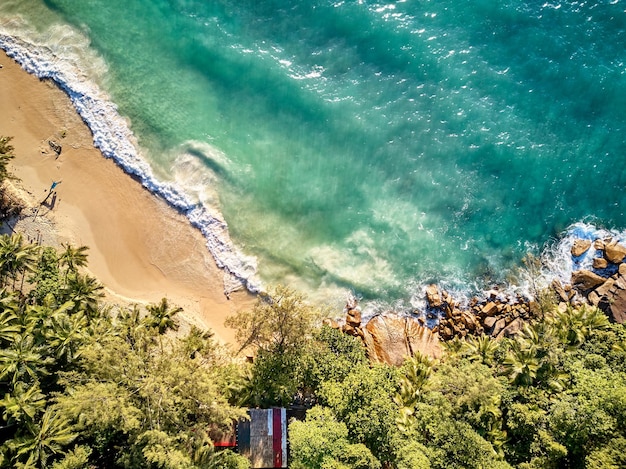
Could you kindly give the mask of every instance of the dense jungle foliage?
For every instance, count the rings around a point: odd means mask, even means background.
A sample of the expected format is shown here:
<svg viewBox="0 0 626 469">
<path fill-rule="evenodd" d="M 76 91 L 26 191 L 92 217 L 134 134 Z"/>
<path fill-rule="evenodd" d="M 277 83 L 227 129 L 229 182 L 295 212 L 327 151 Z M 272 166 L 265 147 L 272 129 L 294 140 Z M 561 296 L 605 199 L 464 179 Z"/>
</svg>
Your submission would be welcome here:
<svg viewBox="0 0 626 469">
<path fill-rule="evenodd" d="M 213 341 L 211 333 L 194 329 L 178 333 L 177 309 L 165 300 L 147 307 L 113 308 L 105 306 L 99 281 L 82 272 L 87 262 L 86 248 L 66 245 L 62 251 L 31 245 L 15 234 L 0 236 L 0 394 L 2 467 L 73 468 L 246 468 L 248 460 L 230 451 L 215 451 L 210 442 L 253 406 L 304 405 L 309 409 L 305 420 L 289 423 L 290 468 L 613 468 L 626 467 L 626 328 L 609 322 L 601 311 L 590 308 L 557 310 L 527 328 L 515 339 L 494 340 L 484 336 L 446 343 L 446 355 L 438 362 L 417 354 L 398 368 L 369 362 L 360 340 L 319 324 L 324 311 L 307 304 L 304 297 L 284 286 L 259 296 L 256 306 L 229 319 L 243 348 L 256 351 L 254 363 L 237 360 L 232 352 Z"/>
<path fill-rule="evenodd" d="M 626 327 L 610 323 L 602 312 L 590 307 L 554 309 L 515 338 L 496 341 L 485 336 L 447 342 L 445 355 L 437 361 L 418 354 L 399 367 L 370 363 L 360 340 L 320 324 L 327 311 L 308 304 L 303 296 L 281 285 L 259 296 L 255 307 L 230 318 L 228 324 L 236 330 L 240 348 L 237 354 L 215 342 L 210 332 L 179 327 L 178 309 L 166 300 L 148 306 L 110 307 L 103 300 L 103 286 L 86 272 L 87 248 L 64 245 L 62 250 L 28 244 L 19 234 L 0 235 L 0 468 L 247 468 L 249 461 L 233 452 L 215 450 L 211 443 L 243 416 L 247 407 L 303 406 L 308 409 L 306 420 L 289 422 L 289 465 L 292 469 L 461 468 L 626 468 Z M 256 355 L 252 364 L 239 358 L 244 350 Z"/>
</svg>

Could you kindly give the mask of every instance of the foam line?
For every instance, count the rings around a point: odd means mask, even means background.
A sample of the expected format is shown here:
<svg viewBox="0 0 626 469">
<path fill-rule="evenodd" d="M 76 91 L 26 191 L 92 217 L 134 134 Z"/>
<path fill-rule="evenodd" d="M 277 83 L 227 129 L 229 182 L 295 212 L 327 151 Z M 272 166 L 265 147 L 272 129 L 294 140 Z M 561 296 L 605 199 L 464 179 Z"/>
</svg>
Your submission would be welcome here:
<svg viewBox="0 0 626 469">
<path fill-rule="evenodd" d="M 88 81 L 71 63 L 55 55 L 48 47 L 35 45 L 16 37 L 0 33 L 0 47 L 26 71 L 40 78 L 53 80 L 69 97 L 78 113 L 91 130 L 95 147 L 99 149 L 105 157 L 110 158 L 127 173 L 137 178 L 145 188 L 163 198 L 174 208 L 186 216 L 194 227 L 198 228 L 206 239 L 206 244 L 218 266 L 236 278 L 251 292 L 258 292 L 262 286 L 256 276 L 256 262 L 254 258 L 241 254 L 233 245 L 229 237 L 227 224 L 209 213 L 207 208 L 195 202 L 179 187 L 171 183 L 160 181 L 155 177 L 150 166 L 138 153 L 135 138 L 126 121 L 118 112 L 117 108 L 97 85 Z"/>
</svg>

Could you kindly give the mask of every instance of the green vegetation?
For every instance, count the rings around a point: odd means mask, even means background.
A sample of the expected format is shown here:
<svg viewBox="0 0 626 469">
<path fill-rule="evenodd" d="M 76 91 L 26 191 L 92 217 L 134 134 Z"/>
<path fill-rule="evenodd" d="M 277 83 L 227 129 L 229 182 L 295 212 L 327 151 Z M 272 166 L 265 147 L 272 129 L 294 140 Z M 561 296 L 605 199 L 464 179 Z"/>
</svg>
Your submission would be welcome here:
<svg viewBox="0 0 626 469">
<path fill-rule="evenodd" d="M 602 311 L 586 307 L 547 312 L 539 323 L 528 324 L 516 338 L 496 341 L 484 336 L 450 343 L 442 360 L 415 355 L 400 368 L 370 363 L 360 340 L 319 324 L 324 311 L 311 306 L 296 291 L 280 286 L 259 297 L 255 308 L 228 319 L 243 347 L 256 354 L 253 363 L 242 362 L 213 340 L 210 333 L 193 328 L 185 334 L 177 333 L 179 308 L 165 300 L 142 308 L 111 309 L 102 302 L 102 285 L 81 270 L 87 263 L 86 249 L 64 245 L 62 251 L 26 244 L 19 234 L 0 236 L 0 430 L 2 439 L 0 467 L 107 468 L 248 468 L 248 460 L 231 452 L 214 451 L 211 443 L 243 416 L 247 406 L 301 405 L 309 409 L 306 420 L 290 422 L 290 467 L 299 468 L 572 468 L 624 468 L 626 443 L 626 327 L 609 323 Z"/>
<path fill-rule="evenodd" d="M 179 327 L 175 315 L 181 309 L 171 307 L 165 299 L 142 310 L 137 307 L 112 311 L 101 303 L 102 286 L 93 278 L 79 271 L 86 263 L 86 249 L 67 246 L 59 256 L 54 249 L 24 244 L 20 235 L 2 235 L 0 239 L 0 402 L 2 425 L 1 467 L 188 467 L 247 467 L 247 461 L 237 455 L 214 452 L 210 437 L 231 429 L 234 421 L 246 413 L 240 408 L 229 404 L 228 388 L 236 381 L 237 372 L 226 353 L 213 341 L 210 334 L 194 329 L 185 335 L 171 337 L 166 333 Z"/>
<path fill-rule="evenodd" d="M 518 336 L 497 341 L 485 336 L 451 341 L 439 361 L 417 354 L 398 368 L 369 362 L 361 340 L 319 324 L 326 311 L 309 305 L 301 294 L 281 285 L 260 296 L 254 309 L 230 317 L 228 324 L 236 329 L 241 349 L 255 355 L 253 363 L 244 362 L 214 341 L 211 333 L 193 328 L 184 334 L 176 316 L 180 309 L 166 300 L 145 307 L 111 308 L 102 301 L 103 287 L 83 270 L 87 263 L 87 248 L 64 245 L 62 250 L 30 245 L 18 234 L 0 236 L 0 468 L 195 468 L 246 469 L 249 461 L 231 451 L 216 451 L 212 444 L 253 406 L 297 406 L 309 409 L 305 420 L 290 422 L 290 467 L 295 469 L 560 468 L 626 468 L 626 326 L 609 323 L 605 315 L 595 308 L 545 309 L 540 321 L 527 325 Z"/>
</svg>

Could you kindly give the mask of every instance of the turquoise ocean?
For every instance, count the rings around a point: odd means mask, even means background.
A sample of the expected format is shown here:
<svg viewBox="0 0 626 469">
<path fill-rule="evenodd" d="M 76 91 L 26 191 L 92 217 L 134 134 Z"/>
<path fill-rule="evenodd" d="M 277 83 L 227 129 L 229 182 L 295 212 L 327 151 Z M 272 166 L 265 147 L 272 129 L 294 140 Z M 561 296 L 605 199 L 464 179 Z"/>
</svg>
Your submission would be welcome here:
<svg viewBox="0 0 626 469">
<path fill-rule="evenodd" d="M 427 283 L 436 282 L 454 291 L 473 292 L 505 280 L 527 252 L 552 253 L 552 264 L 565 271 L 572 268 L 553 258 L 573 236 L 592 237 L 608 232 L 624 239 L 626 199 L 626 1 L 520 1 L 223 0 L 0 0 L 0 46 L 33 73 L 52 78 L 70 95 L 102 151 L 183 212 L 206 234 L 207 244 L 220 265 L 253 291 L 266 284 L 289 283 L 316 298 L 342 302 L 348 290 L 371 302 L 415 305 Z"/>
</svg>

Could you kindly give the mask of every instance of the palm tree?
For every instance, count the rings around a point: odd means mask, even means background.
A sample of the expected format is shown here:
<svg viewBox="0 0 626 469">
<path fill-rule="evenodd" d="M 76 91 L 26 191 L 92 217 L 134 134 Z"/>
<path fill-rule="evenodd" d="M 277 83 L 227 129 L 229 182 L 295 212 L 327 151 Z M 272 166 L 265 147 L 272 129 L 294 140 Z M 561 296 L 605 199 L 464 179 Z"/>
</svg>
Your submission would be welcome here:
<svg viewBox="0 0 626 469">
<path fill-rule="evenodd" d="M 430 376 L 434 362 L 427 356 L 417 352 L 411 358 L 406 360 L 403 366 L 405 372 L 400 381 L 400 388 L 394 400 L 400 407 L 400 416 L 396 422 L 401 431 L 406 433 L 410 433 L 414 425 L 414 414 L 418 403 L 422 401 L 423 390 Z"/>
<path fill-rule="evenodd" d="M 94 278 L 87 275 L 82 275 L 75 273 L 68 277 L 66 289 L 67 299 L 75 304 L 75 311 L 82 310 L 86 312 L 88 317 L 94 317 L 98 310 L 98 300 L 104 296 L 104 287 Z"/>
<path fill-rule="evenodd" d="M 177 321 L 174 317 L 176 314 L 182 312 L 183 308 L 175 306 L 171 307 L 166 298 L 162 298 L 160 303 L 148 305 L 146 308 L 150 314 L 145 318 L 146 324 L 149 327 L 157 329 L 159 334 L 163 334 L 170 329 L 177 331 L 179 326 Z"/>
<path fill-rule="evenodd" d="M 536 351 L 534 347 L 523 347 L 520 342 L 514 341 L 509 352 L 506 357 L 503 363 L 504 369 L 504 373 L 508 376 L 512 383 L 520 386 L 527 387 L 532 385 L 537 375 L 540 365 L 539 360 L 536 355 Z"/>
<path fill-rule="evenodd" d="M 483 334 L 480 336 L 469 336 L 466 340 L 463 347 L 464 352 L 467 353 L 469 360 L 473 361 L 477 360 L 486 365 L 492 365 L 495 353 L 498 348 L 498 344 L 489 336 Z"/>
<path fill-rule="evenodd" d="M 54 360 L 46 354 L 46 347 L 41 345 L 36 345 L 32 335 L 29 334 L 18 337 L 9 349 L 0 349 L 0 379 L 4 379 L 9 378 L 12 385 L 19 381 L 32 381 L 30 382 L 38 381 L 41 376 L 48 374 L 46 367 L 51 364 Z"/>
<path fill-rule="evenodd" d="M 61 265 L 66 267 L 65 278 L 67 278 L 68 273 L 76 273 L 78 268 L 86 266 L 88 262 L 87 263 L 88 256 L 86 252 L 89 248 L 86 246 L 81 246 L 77 248 L 74 247 L 68 243 L 62 243 L 64 250 L 59 259 Z"/>
<path fill-rule="evenodd" d="M 0 345 L 4 344 L 8 344 L 14 341 L 16 335 L 20 332 L 21 328 L 17 321 L 18 319 L 17 315 L 10 311 L 4 311 L 0 313 Z"/>
<path fill-rule="evenodd" d="M 118 314 L 117 319 L 120 325 L 119 330 L 122 331 L 123 337 L 133 348 L 135 347 L 142 337 L 146 329 L 145 321 L 142 320 L 140 308 L 135 304 L 130 310 L 126 309 L 122 309 Z"/>
<path fill-rule="evenodd" d="M 25 467 L 49 467 L 48 460 L 50 456 L 61 453 L 64 447 L 70 444 L 78 435 L 73 433 L 69 421 L 51 408 L 48 408 L 43 415 L 40 423 L 28 425 L 29 433 L 31 434 L 7 442 L 7 446 L 14 455 L 12 459 L 12 463 L 17 463 L 26 459 Z"/>
<path fill-rule="evenodd" d="M 0 408 L 4 408 L 3 417 L 8 424 L 17 423 L 32 423 L 36 415 L 46 407 L 46 397 L 41 392 L 40 386 L 36 383 L 27 388 L 24 383 L 18 381 L 10 394 L 6 394 L 4 399 L 0 400 Z"/>
<path fill-rule="evenodd" d="M 577 308 L 572 308 L 570 304 L 565 311 L 556 311 L 550 316 L 546 318 L 549 323 L 555 330 L 558 336 L 564 344 L 573 347 L 581 345 L 590 335 L 594 329 L 603 329 L 609 326 L 609 321 L 606 315 L 602 311 L 595 307 L 591 307 L 584 305 Z"/>
<path fill-rule="evenodd" d="M 72 363 L 77 357 L 78 349 L 87 336 L 85 332 L 88 322 L 82 311 L 72 315 L 64 314 L 55 314 L 50 317 L 51 326 L 47 331 L 47 337 L 49 346 L 55 351 L 56 358 L 64 363 Z"/>
<path fill-rule="evenodd" d="M 8 277 L 12 278 L 14 288 L 18 273 L 24 275 L 26 271 L 33 271 L 34 264 L 36 260 L 37 246 L 30 244 L 24 244 L 22 234 L 15 234 L 9 235 L 5 234 L 0 236 L 0 285 L 5 285 Z"/>
<path fill-rule="evenodd" d="M 561 346 L 560 332 L 550 320 L 553 316 L 547 314 L 544 321 L 538 322 L 531 325 L 526 324 L 521 332 L 516 338 L 517 345 L 523 349 L 531 351 L 534 355 L 539 366 L 534 377 L 534 384 L 555 392 L 560 392 L 564 388 L 569 375 L 563 371 L 561 364 L 563 350 Z"/>
<path fill-rule="evenodd" d="M 14 339 L 15 335 L 21 331 L 18 320 L 18 314 L 20 306 L 17 295 L 4 288 L 0 290 L 0 346 L 4 343 L 11 343 Z"/>
</svg>

